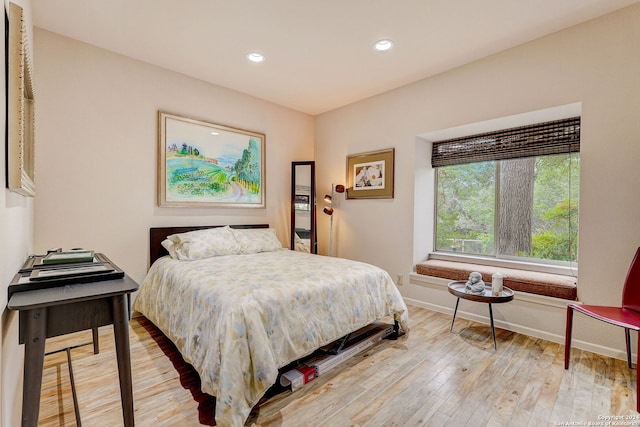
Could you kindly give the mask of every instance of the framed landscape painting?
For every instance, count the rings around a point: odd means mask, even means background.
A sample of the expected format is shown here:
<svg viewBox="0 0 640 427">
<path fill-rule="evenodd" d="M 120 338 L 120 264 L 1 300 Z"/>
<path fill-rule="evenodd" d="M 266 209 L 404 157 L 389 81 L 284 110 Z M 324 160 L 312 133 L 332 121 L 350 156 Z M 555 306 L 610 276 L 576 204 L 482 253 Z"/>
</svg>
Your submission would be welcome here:
<svg viewBox="0 0 640 427">
<path fill-rule="evenodd" d="M 352 155 L 347 156 L 347 199 L 369 199 L 394 198 L 394 148 L 383 150 Z"/>
<path fill-rule="evenodd" d="M 187 118 L 159 111 L 159 131 L 158 202 L 159 206 L 174 207 L 222 207 L 245 208 L 264 208 L 266 204 L 265 197 L 265 134 L 257 133 Z"/>
</svg>

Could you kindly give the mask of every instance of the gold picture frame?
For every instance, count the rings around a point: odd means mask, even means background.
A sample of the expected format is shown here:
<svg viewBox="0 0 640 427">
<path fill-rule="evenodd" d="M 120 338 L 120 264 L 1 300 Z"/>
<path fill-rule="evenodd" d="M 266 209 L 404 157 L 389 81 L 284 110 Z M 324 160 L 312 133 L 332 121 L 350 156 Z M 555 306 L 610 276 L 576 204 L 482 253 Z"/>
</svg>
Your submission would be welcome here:
<svg viewBox="0 0 640 427">
<path fill-rule="evenodd" d="M 347 156 L 347 180 L 346 199 L 381 199 L 394 197 L 394 160 L 395 148 L 351 155 Z"/>
<path fill-rule="evenodd" d="M 159 111 L 158 148 L 158 204 L 162 207 L 199 207 L 266 208 L 266 197 L 265 134 L 243 130 L 179 116 Z"/>
<path fill-rule="evenodd" d="M 31 197 L 35 196 L 35 176 L 34 139 L 35 117 L 34 94 L 32 76 L 32 62 L 22 8 L 14 3 L 9 3 L 7 42 L 7 83 L 7 186 L 9 190 Z"/>
</svg>

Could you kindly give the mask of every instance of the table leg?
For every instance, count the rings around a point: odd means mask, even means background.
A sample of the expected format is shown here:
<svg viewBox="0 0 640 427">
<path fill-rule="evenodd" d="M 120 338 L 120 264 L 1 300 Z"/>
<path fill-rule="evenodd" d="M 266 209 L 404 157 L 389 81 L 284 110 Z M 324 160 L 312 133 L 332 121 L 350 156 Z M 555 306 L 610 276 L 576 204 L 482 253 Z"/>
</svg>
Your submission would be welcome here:
<svg viewBox="0 0 640 427">
<path fill-rule="evenodd" d="M 22 427 L 37 427 L 39 414 L 40 395 L 42 383 L 43 365 L 46 337 L 47 308 L 39 308 L 27 311 L 25 337 L 25 351 L 23 396 L 22 417 Z"/>
<path fill-rule="evenodd" d="M 490 317 L 490 324 L 493 338 L 494 344 L 494 350 L 497 350 L 496 336 L 495 331 L 493 315 L 492 308 L 492 304 L 488 302 Z"/>
<path fill-rule="evenodd" d="M 97 327 L 93 327 L 92 330 L 92 340 L 93 342 L 94 354 L 99 354 L 99 340 L 98 329 Z"/>
<path fill-rule="evenodd" d="M 459 302 L 460 300 L 460 298 L 457 298 L 455 307 L 452 321 L 450 329 L 450 332 L 452 332 L 456 316 Z"/>
<path fill-rule="evenodd" d="M 115 342 L 121 394 L 121 399 L 124 423 L 125 427 L 134 427 L 134 414 L 130 355 L 129 338 L 128 307 L 125 295 L 117 295 L 112 297 Z"/>
<path fill-rule="evenodd" d="M 74 410 L 76 422 L 77 427 L 82 427 L 77 395 L 77 391 L 75 386 L 75 382 L 72 363 L 71 354 L 71 348 L 67 347 L 65 350 L 67 355 L 67 361 L 69 373 L 70 382 L 72 393 L 72 397 L 74 406 Z"/>
</svg>

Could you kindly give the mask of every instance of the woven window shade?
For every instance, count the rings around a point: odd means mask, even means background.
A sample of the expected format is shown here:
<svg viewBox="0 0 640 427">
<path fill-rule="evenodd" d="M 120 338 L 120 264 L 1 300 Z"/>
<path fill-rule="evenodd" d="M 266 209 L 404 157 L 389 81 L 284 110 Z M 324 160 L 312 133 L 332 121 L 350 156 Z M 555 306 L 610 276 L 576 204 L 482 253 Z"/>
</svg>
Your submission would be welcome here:
<svg viewBox="0 0 640 427">
<path fill-rule="evenodd" d="M 436 167 L 499 160 L 576 152 L 580 152 L 580 117 L 565 119 L 507 129 L 446 140 L 434 142 L 432 152 L 432 166 Z"/>
</svg>

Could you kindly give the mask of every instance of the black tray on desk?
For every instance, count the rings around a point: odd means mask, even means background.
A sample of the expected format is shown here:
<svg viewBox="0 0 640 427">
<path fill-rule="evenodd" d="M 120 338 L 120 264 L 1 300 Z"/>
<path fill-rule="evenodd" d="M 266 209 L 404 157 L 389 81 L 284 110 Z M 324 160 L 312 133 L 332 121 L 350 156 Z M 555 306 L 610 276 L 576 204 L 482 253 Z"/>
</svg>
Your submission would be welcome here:
<svg viewBox="0 0 640 427">
<path fill-rule="evenodd" d="M 52 265 L 46 264 L 41 264 L 42 256 L 30 256 L 25 262 L 22 267 L 13 278 L 8 288 L 8 299 L 13 293 L 18 292 L 64 286 L 79 283 L 86 283 L 103 281 L 117 279 L 124 277 L 124 272 L 112 262 L 102 253 L 96 253 L 94 256 L 94 262 L 88 262 L 57 264 Z M 80 272 L 81 268 L 96 266 L 105 266 L 105 271 L 101 271 L 93 273 Z M 45 271 L 52 275 L 49 277 L 43 278 L 34 273 L 41 273 Z M 69 273 L 69 269 L 78 269 L 79 273 L 74 275 Z M 33 274 L 34 280 L 30 278 Z"/>
<path fill-rule="evenodd" d="M 30 255 L 18 272 L 21 273 L 33 271 L 35 269 L 69 268 L 71 266 L 86 266 L 94 265 L 97 263 L 110 263 L 114 265 L 103 253 L 94 253 L 94 261 L 90 262 L 66 263 L 48 264 L 44 264 L 43 259 L 47 256 L 43 255 Z"/>
</svg>

